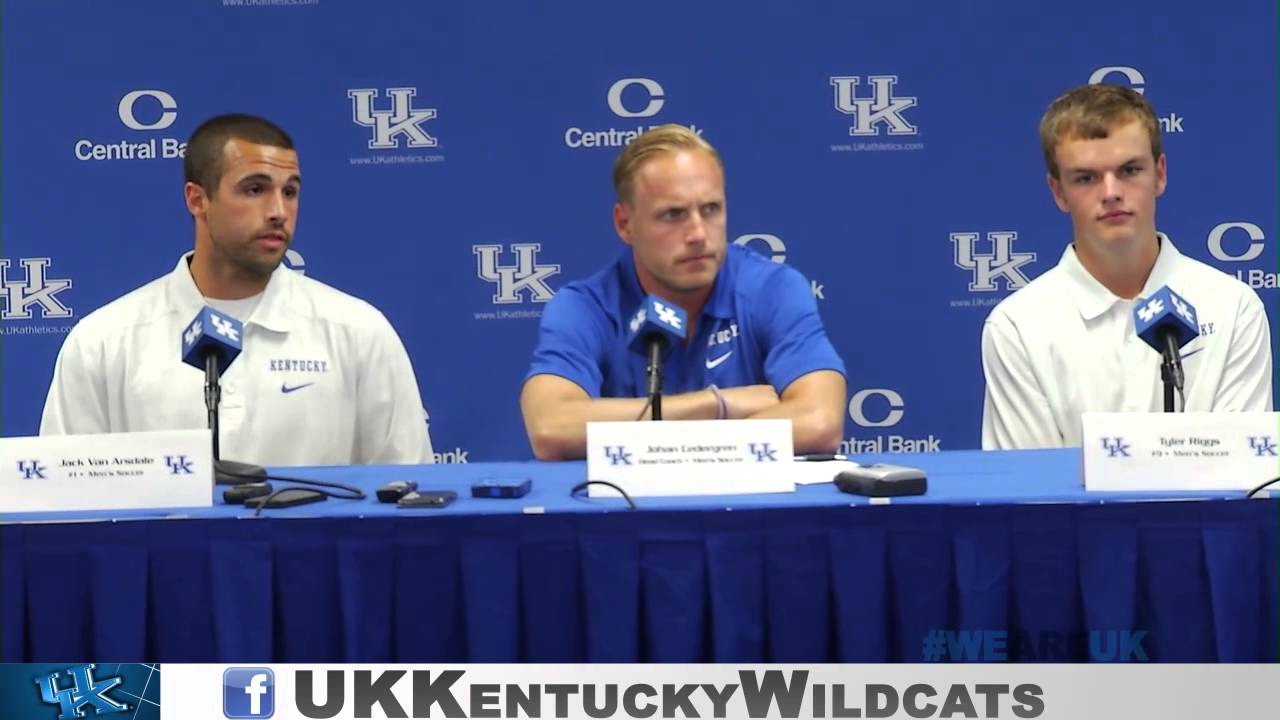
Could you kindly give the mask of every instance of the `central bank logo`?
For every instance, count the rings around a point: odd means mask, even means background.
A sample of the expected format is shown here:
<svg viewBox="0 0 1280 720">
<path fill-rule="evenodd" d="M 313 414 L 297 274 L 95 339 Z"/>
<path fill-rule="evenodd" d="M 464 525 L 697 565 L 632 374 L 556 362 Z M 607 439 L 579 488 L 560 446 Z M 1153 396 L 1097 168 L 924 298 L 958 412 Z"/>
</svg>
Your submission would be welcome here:
<svg viewBox="0 0 1280 720">
<path fill-rule="evenodd" d="M 81 138 L 74 144 L 73 151 L 76 158 L 83 161 L 123 160 L 179 159 L 185 156 L 186 143 L 177 138 L 167 137 L 156 138 L 152 133 L 170 128 L 177 120 L 178 103 L 171 93 L 158 89 L 143 89 L 126 92 L 116 104 L 116 114 L 121 124 L 128 130 L 148 135 L 106 143 Z"/>
<path fill-rule="evenodd" d="M 1120 85 L 1129 87 L 1139 94 L 1145 94 L 1146 78 L 1139 69 L 1129 66 L 1105 66 L 1097 69 L 1091 74 L 1088 80 L 1088 84 L 1093 85 L 1101 84 Z M 1162 133 L 1181 133 L 1185 131 L 1182 125 L 1185 117 L 1173 112 L 1158 118 Z"/>
<path fill-rule="evenodd" d="M 752 249 L 756 251 L 778 264 L 785 264 L 787 255 L 787 248 L 783 240 L 774 234 L 743 234 L 733 241 L 733 244 Z"/>
<path fill-rule="evenodd" d="M 566 129 L 562 137 L 566 146 L 573 149 L 588 148 L 618 148 L 624 146 L 645 132 L 662 123 L 655 118 L 663 109 L 667 101 L 667 91 L 658 80 L 646 77 L 625 77 L 612 82 L 604 93 L 605 104 L 615 117 L 629 120 L 654 119 L 652 125 L 631 125 L 624 127 L 611 127 L 595 130 L 574 126 Z M 697 135 L 703 132 L 696 125 L 686 123 Z"/>
<path fill-rule="evenodd" d="M 1238 221 L 1217 224 L 1210 232 L 1207 241 L 1209 252 L 1216 259 L 1223 262 L 1249 262 L 1257 259 L 1264 254 L 1266 237 L 1261 227 L 1254 223 Z M 1280 288 L 1280 273 L 1262 268 L 1253 268 L 1245 270 L 1236 270 L 1234 274 L 1238 279 L 1256 290 Z"/>
<path fill-rule="evenodd" d="M 530 303 L 547 303 L 553 298 L 555 293 L 545 281 L 561 272 L 560 264 L 541 264 L 536 261 L 541 248 L 541 243 L 516 243 L 509 246 L 515 257 L 515 263 L 511 265 L 501 264 L 503 245 L 473 245 L 473 253 L 477 258 L 477 276 L 481 279 L 497 285 L 497 292 L 491 297 L 494 304 L 511 304 L 524 302 L 526 292 Z"/>
<path fill-rule="evenodd" d="M 607 104 L 616 116 L 627 118 L 645 118 L 654 116 L 661 110 L 665 103 L 664 89 L 658 81 L 648 78 L 631 77 L 619 80 L 610 86 L 607 95 Z M 624 102 L 624 93 L 633 86 L 642 89 L 646 96 L 638 101 L 633 98 L 633 107 L 639 108 L 635 110 L 630 110 Z"/>
<path fill-rule="evenodd" d="M 997 291 L 996 279 L 1003 278 L 1007 290 L 1012 291 L 1022 288 L 1031 281 L 1022 271 L 1021 267 L 1036 260 L 1037 254 L 1033 252 L 1020 253 L 1012 251 L 1013 245 L 1017 238 L 1017 233 L 1012 231 L 993 231 L 986 234 L 992 249 L 991 253 L 978 253 L 976 247 L 980 239 L 979 233 L 965 232 L 950 233 L 950 238 L 954 248 L 954 263 L 956 267 L 970 271 L 973 279 L 968 285 L 969 291 L 984 292 Z"/>
<path fill-rule="evenodd" d="M 177 117 L 177 102 L 170 93 L 160 90 L 135 90 L 127 93 L 122 97 L 118 105 L 118 115 L 122 123 L 130 129 L 139 131 L 162 130 L 173 125 Z M 139 118 L 138 109 L 140 105 L 158 105 L 159 113 L 155 113 L 153 108 L 149 108 L 144 118 L 155 118 L 148 121 Z M 149 100 L 145 103 L 139 103 L 145 98 Z"/>
<path fill-rule="evenodd" d="M 87 716 L 90 708 L 96 716 L 125 712 L 133 709 L 128 703 L 118 701 L 107 694 L 123 682 L 120 676 L 94 679 L 95 664 L 85 664 L 67 668 L 64 674 L 70 679 L 71 687 L 60 687 L 59 678 L 65 676 L 60 671 L 35 679 L 43 702 L 60 706 L 59 720 L 76 720 Z"/>
<path fill-rule="evenodd" d="M 225 670 L 223 680 L 223 705 L 224 717 L 233 719 L 256 718 L 271 718 L 274 713 L 274 694 L 275 686 L 274 673 L 270 668 L 260 667 L 233 667 Z"/>
<path fill-rule="evenodd" d="M 857 426 L 864 427 L 891 427 L 900 422 L 904 415 L 904 402 L 902 396 L 896 391 L 885 388 L 872 388 L 857 391 L 850 399 L 848 407 L 850 417 Z M 873 412 L 868 413 L 867 402 L 873 398 L 877 398 L 872 404 Z"/>
<path fill-rule="evenodd" d="M 438 140 L 426 132 L 422 124 L 437 117 L 437 108 L 414 108 L 413 101 L 418 89 L 410 87 L 387 88 L 390 108 L 374 109 L 379 95 L 379 89 L 349 89 L 348 96 L 352 102 L 352 120 L 358 125 L 372 129 L 372 138 L 368 142 L 368 149 L 395 149 L 400 147 L 401 138 L 405 140 L 409 148 L 438 148 Z"/>
<path fill-rule="evenodd" d="M 852 116 L 853 121 L 849 131 L 850 136 L 861 137 L 878 136 L 883 128 L 891 136 L 911 136 L 919 134 L 917 127 L 909 122 L 903 114 L 907 110 L 916 106 L 918 101 L 917 97 L 897 96 L 893 90 L 898 81 L 898 75 L 873 75 L 867 77 L 867 92 L 861 91 L 863 77 L 857 76 L 830 76 L 830 83 L 834 88 L 834 98 L 835 108 L 842 113 Z"/>
<path fill-rule="evenodd" d="M 785 264 L 787 257 L 787 247 L 784 241 L 777 235 L 761 233 L 741 235 L 734 240 L 732 244 L 752 249 L 777 264 Z M 816 300 L 825 300 L 825 285 L 814 279 L 810 279 L 810 289 Z"/>
<path fill-rule="evenodd" d="M 20 276 L 11 267 L 11 260 L 0 257 L 0 320 L 23 320 L 32 319 L 31 309 L 39 306 L 43 319 L 64 319 L 73 317 L 73 310 L 58 298 L 59 294 L 71 288 L 73 284 L 71 279 L 49 277 L 48 270 L 51 264 L 51 258 L 23 258 L 18 261 L 24 271 Z"/>
</svg>

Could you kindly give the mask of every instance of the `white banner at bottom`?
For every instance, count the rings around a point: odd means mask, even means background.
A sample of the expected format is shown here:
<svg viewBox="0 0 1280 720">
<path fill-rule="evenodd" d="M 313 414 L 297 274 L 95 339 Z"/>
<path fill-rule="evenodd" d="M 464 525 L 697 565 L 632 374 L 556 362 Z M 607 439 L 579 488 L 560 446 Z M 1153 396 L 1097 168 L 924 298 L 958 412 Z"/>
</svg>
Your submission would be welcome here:
<svg viewBox="0 0 1280 720">
<path fill-rule="evenodd" d="M 921 719 L 925 718 L 1108 719 L 1154 718 L 1200 720 L 1211 717 L 1239 720 L 1275 718 L 1280 665 L 1031 665 L 510 665 L 163 665 L 161 673 L 162 717 L 186 720 L 260 718 L 279 720 L 371 718 L 640 718 L 766 718 L 770 719 L 829 718 Z"/>
</svg>

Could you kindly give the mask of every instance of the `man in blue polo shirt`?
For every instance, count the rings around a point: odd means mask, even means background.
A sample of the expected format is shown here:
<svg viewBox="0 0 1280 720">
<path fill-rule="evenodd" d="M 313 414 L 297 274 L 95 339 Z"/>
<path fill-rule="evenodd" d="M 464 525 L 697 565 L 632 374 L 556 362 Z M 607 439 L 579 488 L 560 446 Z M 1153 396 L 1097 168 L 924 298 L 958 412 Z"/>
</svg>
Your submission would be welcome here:
<svg viewBox="0 0 1280 720">
<path fill-rule="evenodd" d="M 525 424 L 536 457 L 546 460 L 583 458 L 586 450 L 586 422 L 637 420 L 645 407 L 645 358 L 626 347 L 629 320 L 650 292 L 684 309 L 688 315 L 688 343 L 671 348 L 664 361 L 663 419 L 791 418 L 796 452 L 833 452 L 842 438 L 846 387 L 844 365 L 826 336 L 807 280 L 798 271 L 726 242 L 726 210 L 723 167 L 716 149 L 685 126 L 666 125 L 643 134 L 624 149 L 613 166 L 615 229 L 628 248 L 614 264 L 586 279 L 565 285 L 547 307 L 541 323 L 539 342 L 520 398 Z"/>
</svg>

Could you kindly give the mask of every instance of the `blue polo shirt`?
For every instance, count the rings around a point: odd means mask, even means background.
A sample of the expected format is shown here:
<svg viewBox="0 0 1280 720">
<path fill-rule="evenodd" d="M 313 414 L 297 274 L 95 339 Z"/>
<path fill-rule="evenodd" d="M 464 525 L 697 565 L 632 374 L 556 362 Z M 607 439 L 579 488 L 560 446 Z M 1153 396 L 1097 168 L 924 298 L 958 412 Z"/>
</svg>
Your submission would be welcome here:
<svg viewBox="0 0 1280 720">
<path fill-rule="evenodd" d="M 669 349 L 664 360 L 664 393 L 676 394 L 704 389 L 712 384 L 725 388 L 769 383 L 781 394 L 795 379 L 816 370 L 833 370 L 845 375 L 845 366 L 826 336 L 808 281 L 794 267 L 778 264 L 749 249 L 731 244 L 710 295 L 698 320 L 695 338 L 689 344 Z M 591 397 L 644 397 L 646 358 L 627 349 L 628 322 L 647 294 L 639 286 L 631 250 L 627 248 L 615 263 L 588 278 L 565 285 L 547 306 L 541 322 L 539 339 L 527 378 L 542 374 L 558 375 L 580 386 Z"/>
</svg>

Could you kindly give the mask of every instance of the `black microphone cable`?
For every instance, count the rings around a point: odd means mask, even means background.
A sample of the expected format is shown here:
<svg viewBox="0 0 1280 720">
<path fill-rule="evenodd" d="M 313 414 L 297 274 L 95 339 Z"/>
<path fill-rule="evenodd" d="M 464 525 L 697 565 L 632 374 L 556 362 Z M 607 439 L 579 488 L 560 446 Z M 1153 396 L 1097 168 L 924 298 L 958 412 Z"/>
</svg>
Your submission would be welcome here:
<svg viewBox="0 0 1280 720">
<path fill-rule="evenodd" d="M 1280 482 L 1280 477 L 1276 477 L 1261 484 L 1251 490 L 1247 493 L 1246 498 L 1253 498 L 1255 494 L 1256 494 L 1270 486 Z"/>
<path fill-rule="evenodd" d="M 570 492 L 571 497 L 575 496 L 580 492 L 586 489 L 591 485 L 601 485 L 609 487 L 618 492 L 626 501 L 630 507 L 630 510 L 634 511 L 638 510 L 637 506 L 627 493 L 619 486 L 609 481 L 597 480 L 587 480 L 573 487 Z"/>
</svg>

